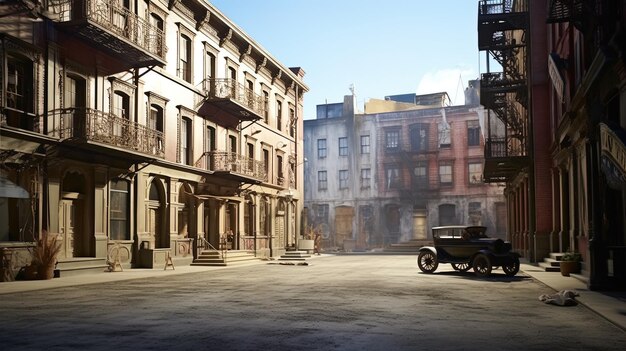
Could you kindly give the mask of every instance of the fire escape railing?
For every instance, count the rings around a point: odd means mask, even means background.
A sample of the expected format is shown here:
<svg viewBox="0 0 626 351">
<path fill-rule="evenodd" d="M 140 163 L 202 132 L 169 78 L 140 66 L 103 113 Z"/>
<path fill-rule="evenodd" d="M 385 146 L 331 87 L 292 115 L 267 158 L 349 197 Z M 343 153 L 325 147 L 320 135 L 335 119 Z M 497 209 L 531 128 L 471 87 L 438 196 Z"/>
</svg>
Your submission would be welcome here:
<svg viewBox="0 0 626 351">
<path fill-rule="evenodd" d="M 216 99 L 230 99 L 247 108 L 260 117 L 264 117 L 265 107 L 265 100 L 263 96 L 256 94 L 253 90 L 246 87 L 242 84 L 233 79 L 227 78 L 207 78 L 202 83 L 202 88 L 205 94 L 205 99 L 209 101 Z"/>
<path fill-rule="evenodd" d="M 264 162 L 255 160 L 249 157 L 232 152 L 220 151 L 208 151 L 203 153 L 201 157 L 195 162 L 195 167 L 217 172 L 231 172 L 252 178 L 264 181 L 267 181 L 268 175 L 266 171 Z"/>
<path fill-rule="evenodd" d="M 83 4 L 79 5 L 77 1 L 67 0 L 60 0 L 56 1 L 50 1 L 48 7 L 50 11 L 59 15 L 59 22 L 66 22 L 81 19 L 85 19 L 90 20 L 114 34 L 127 40 L 164 61 L 166 52 L 164 32 L 151 24 L 146 20 L 141 18 L 123 6 L 118 5 L 116 1 L 104 0 L 85 0 Z"/>
<path fill-rule="evenodd" d="M 53 136 L 63 139 L 76 139 L 101 143 L 159 157 L 164 157 L 164 138 L 163 133 L 145 126 L 113 114 L 89 108 L 67 108 L 50 111 L 47 118 L 54 120 L 59 119 L 59 129 L 53 132 Z"/>
</svg>

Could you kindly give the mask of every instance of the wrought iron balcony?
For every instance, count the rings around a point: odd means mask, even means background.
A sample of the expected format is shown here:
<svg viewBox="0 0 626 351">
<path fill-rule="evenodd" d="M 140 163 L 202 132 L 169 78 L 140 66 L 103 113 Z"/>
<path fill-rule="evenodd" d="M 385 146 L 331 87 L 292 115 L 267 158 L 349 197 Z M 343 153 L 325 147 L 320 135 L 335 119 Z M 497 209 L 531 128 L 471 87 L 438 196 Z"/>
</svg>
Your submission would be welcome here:
<svg viewBox="0 0 626 351">
<path fill-rule="evenodd" d="M 164 142 L 163 133 L 123 118 L 101 111 L 88 108 L 67 108 L 51 111 L 48 115 L 50 119 L 58 119 L 60 128 L 52 134 L 63 140 L 72 140 L 82 142 L 93 142 L 135 151 L 148 155 L 159 157 L 164 157 Z"/>
<path fill-rule="evenodd" d="M 195 167 L 212 171 L 215 173 L 229 176 L 233 175 L 243 181 L 247 180 L 256 182 L 261 181 L 267 181 L 268 177 L 264 162 L 255 160 L 252 158 L 231 152 L 221 151 L 209 151 L 204 153 L 195 163 Z"/>
<path fill-rule="evenodd" d="M 164 65 L 166 52 L 165 39 L 163 31 L 131 12 L 126 8 L 117 4 L 117 1 L 101 0 L 87 0 L 81 1 L 65 0 L 49 1 L 48 10 L 58 15 L 59 26 L 72 34 L 76 34 L 99 48 L 103 48 L 116 57 L 137 67 L 152 65 Z"/>
<path fill-rule="evenodd" d="M 580 23 L 584 15 L 584 11 L 583 0 L 550 0 L 548 13 L 548 17 L 547 22 L 550 23 L 568 22 L 572 22 L 580 28 Z"/>
<path fill-rule="evenodd" d="M 528 160 L 526 142 L 525 138 L 521 136 L 512 136 L 508 135 L 504 137 L 488 137 L 485 141 L 485 161 L 484 174 L 485 182 L 506 182 L 516 176 L 523 168 L 527 166 Z"/>
<path fill-rule="evenodd" d="M 264 117 L 265 109 L 265 101 L 264 97 L 257 94 L 252 90 L 239 83 L 233 79 L 212 79 L 205 79 L 202 83 L 202 89 L 204 93 L 204 97 L 200 104 L 199 113 L 200 115 L 213 118 L 218 123 L 227 127 L 234 127 L 241 121 L 252 121 L 260 119 Z"/>
</svg>

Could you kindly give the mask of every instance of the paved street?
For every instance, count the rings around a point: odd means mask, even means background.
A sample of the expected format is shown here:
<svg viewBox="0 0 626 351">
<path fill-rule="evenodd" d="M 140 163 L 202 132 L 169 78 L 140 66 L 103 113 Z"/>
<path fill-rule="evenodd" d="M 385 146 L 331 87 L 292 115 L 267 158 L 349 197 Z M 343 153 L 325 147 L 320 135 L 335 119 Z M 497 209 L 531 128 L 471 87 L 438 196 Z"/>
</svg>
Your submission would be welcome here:
<svg viewBox="0 0 626 351">
<path fill-rule="evenodd" d="M 456 273 L 444 264 L 432 275 L 421 274 L 417 268 L 414 256 L 325 256 L 308 259 L 309 266 L 263 264 L 218 268 L 201 272 L 0 295 L 0 310 L 2 314 L 0 341 L 3 350 L 274 350 L 414 350 L 418 349 L 555 350 L 569 349 L 592 350 L 626 350 L 626 333 L 582 306 L 558 307 L 541 303 L 537 296 L 555 291 L 523 274 L 508 279 L 500 270 L 490 279 L 478 279 L 471 273 Z"/>
</svg>

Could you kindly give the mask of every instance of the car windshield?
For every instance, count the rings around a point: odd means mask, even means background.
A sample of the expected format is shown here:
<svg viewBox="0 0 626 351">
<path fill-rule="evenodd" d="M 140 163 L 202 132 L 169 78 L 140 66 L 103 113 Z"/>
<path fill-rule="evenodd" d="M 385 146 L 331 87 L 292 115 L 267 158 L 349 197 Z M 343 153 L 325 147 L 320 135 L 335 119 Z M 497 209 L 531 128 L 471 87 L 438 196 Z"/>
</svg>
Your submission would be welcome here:
<svg viewBox="0 0 626 351">
<path fill-rule="evenodd" d="M 433 228 L 433 238 L 463 238 L 467 239 L 482 238 L 487 238 L 486 231 L 486 227 L 480 226 L 446 226 L 442 227 L 437 227 Z M 464 236 L 464 232 L 466 233 Z"/>
</svg>

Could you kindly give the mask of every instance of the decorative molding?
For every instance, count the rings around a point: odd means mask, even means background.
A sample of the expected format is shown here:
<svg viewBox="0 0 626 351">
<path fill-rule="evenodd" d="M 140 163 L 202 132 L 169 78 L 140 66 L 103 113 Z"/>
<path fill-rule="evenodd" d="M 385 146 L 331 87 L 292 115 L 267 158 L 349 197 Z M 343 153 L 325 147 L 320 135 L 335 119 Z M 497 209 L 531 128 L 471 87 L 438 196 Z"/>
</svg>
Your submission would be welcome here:
<svg viewBox="0 0 626 351">
<path fill-rule="evenodd" d="M 219 46 L 222 47 L 223 47 L 224 44 L 232 38 L 233 31 L 230 27 L 226 33 L 225 33 L 223 37 L 220 37 L 220 41 Z"/>
<path fill-rule="evenodd" d="M 287 85 L 285 89 L 285 94 L 288 94 L 289 91 L 295 91 L 295 81 L 291 81 L 291 83 L 288 87 Z"/>
<path fill-rule="evenodd" d="M 162 96 L 151 91 L 148 91 L 144 94 L 148 97 L 148 101 L 149 105 L 155 104 L 165 108 L 166 104 L 170 101 L 168 98 Z"/>
<path fill-rule="evenodd" d="M 108 81 L 109 80 L 111 84 L 112 92 L 119 91 L 120 91 L 127 94 L 132 99 L 133 96 L 137 87 L 135 85 L 122 80 L 116 77 L 108 77 Z"/>
<path fill-rule="evenodd" d="M 200 30 L 205 27 L 207 27 L 210 19 L 211 14 L 207 9 L 204 13 L 199 16 L 196 24 L 196 30 Z"/>
<path fill-rule="evenodd" d="M 168 0 L 168 10 L 170 10 L 170 12 L 173 8 L 180 0 Z"/>
<path fill-rule="evenodd" d="M 239 59 L 240 64 L 248 55 L 249 57 L 252 51 L 252 47 L 249 43 L 247 47 L 243 52 L 241 52 Z"/>
<path fill-rule="evenodd" d="M 282 75 L 282 71 L 280 69 L 276 74 L 272 76 L 272 82 L 271 82 L 273 86 L 276 82 L 276 80 L 277 80 L 281 79 Z"/>
<path fill-rule="evenodd" d="M 256 68 L 255 69 L 255 73 L 259 73 L 259 71 L 260 69 L 265 67 L 267 63 L 267 57 L 263 57 L 263 60 L 261 62 L 257 62 Z"/>
</svg>

